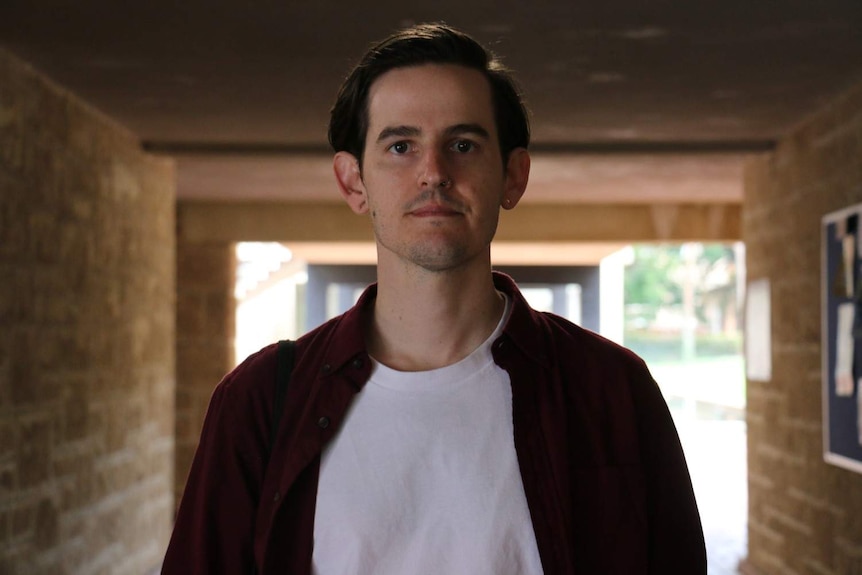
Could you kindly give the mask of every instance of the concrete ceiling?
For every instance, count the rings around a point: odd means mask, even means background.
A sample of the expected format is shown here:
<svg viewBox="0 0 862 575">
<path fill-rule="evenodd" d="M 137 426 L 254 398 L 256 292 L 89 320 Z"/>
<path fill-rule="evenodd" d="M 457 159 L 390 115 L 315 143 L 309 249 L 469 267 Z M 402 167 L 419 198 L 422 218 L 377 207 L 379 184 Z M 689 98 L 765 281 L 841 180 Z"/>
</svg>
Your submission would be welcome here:
<svg viewBox="0 0 862 575">
<path fill-rule="evenodd" d="M 325 137 L 329 106 L 344 75 L 369 43 L 408 23 L 441 20 L 462 28 L 493 47 L 520 78 L 533 117 L 534 171 L 527 198 L 537 202 L 740 202 L 741 168 L 745 155 L 768 149 L 786 132 L 862 78 L 862 0 L 652 0 L 498 2 L 442 0 L 420 4 L 379 0 L 374 2 L 319 0 L 315 2 L 267 1 L 221 2 L 149 0 L 130 3 L 101 0 L 3 0 L 0 4 L 0 44 L 133 131 L 150 150 L 178 157 L 178 194 L 185 199 L 281 199 L 299 201 L 336 200 Z"/>
</svg>

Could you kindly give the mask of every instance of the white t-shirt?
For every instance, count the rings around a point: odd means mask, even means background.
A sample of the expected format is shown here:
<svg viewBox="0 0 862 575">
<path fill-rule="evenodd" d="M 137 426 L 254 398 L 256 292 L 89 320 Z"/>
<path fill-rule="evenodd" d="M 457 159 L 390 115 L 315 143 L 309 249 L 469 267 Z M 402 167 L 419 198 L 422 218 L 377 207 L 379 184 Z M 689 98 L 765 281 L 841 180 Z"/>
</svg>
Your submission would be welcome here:
<svg viewBox="0 0 862 575">
<path fill-rule="evenodd" d="M 317 575 L 400 575 L 411 574 L 530 575 L 543 573 L 514 446 L 511 384 L 507 373 L 493 362 L 490 345 L 499 335 L 510 307 L 507 300 L 506 312 L 494 333 L 469 356 L 456 364 L 426 372 L 399 372 L 375 362 L 371 378 L 353 403 L 339 432 L 322 455 L 314 531 L 313 573 Z"/>
</svg>

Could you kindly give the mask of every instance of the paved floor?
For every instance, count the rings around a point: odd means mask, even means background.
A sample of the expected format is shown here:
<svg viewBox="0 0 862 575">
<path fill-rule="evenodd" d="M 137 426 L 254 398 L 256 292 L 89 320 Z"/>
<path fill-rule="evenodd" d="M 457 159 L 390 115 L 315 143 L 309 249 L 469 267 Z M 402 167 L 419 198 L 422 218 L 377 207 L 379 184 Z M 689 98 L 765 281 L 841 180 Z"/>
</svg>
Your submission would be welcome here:
<svg viewBox="0 0 862 575">
<path fill-rule="evenodd" d="M 736 575 L 738 562 L 747 555 L 747 504 L 746 431 L 745 422 L 740 420 L 704 419 L 703 410 L 670 403 L 687 458 L 703 524 L 707 547 L 709 575 Z"/>
</svg>

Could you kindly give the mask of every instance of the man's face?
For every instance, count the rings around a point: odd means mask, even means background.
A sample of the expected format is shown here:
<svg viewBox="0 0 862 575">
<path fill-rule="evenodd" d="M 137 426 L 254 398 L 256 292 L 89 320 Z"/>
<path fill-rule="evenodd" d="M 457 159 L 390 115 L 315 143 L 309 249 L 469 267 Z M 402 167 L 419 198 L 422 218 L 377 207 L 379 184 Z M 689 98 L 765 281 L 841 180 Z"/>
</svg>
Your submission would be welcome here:
<svg viewBox="0 0 862 575">
<path fill-rule="evenodd" d="M 512 174 L 511 163 L 523 165 L 527 150 L 516 150 L 508 166 L 504 167 L 499 147 L 489 83 L 481 72 L 457 65 L 430 64 L 391 70 L 372 83 L 368 99 L 368 124 L 361 176 L 355 185 L 359 192 L 347 200 L 358 213 L 370 212 L 381 258 L 395 258 L 431 271 L 451 270 L 489 254 L 489 246 L 497 227 L 500 206 L 505 201 L 510 208 L 518 201 L 526 183 L 526 174 Z"/>
</svg>

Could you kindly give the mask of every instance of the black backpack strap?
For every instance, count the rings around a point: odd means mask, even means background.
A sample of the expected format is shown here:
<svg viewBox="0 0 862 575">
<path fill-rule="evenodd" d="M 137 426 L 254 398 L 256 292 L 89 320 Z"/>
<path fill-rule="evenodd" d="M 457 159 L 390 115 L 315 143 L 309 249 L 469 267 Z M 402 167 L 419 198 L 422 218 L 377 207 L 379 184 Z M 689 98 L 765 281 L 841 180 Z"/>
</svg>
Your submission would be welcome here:
<svg viewBox="0 0 862 575">
<path fill-rule="evenodd" d="M 275 443 L 288 386 L 294 365 L 295 357 L 295 342 L 291 340 L 280 340 L 278 343 L 277 354 L 277 368 L 275 394 L 273 408 L 269 447 L 270 455 Z"/>
<path fill-rule="evenodd" d="M 294 365 L 295 359 L 295 342 L 291 340 L 280 340 L 277 345 L 277 365 L 275 387 L 275 392 L 271 422 L 271 427 L 267 455 L 267 465 L 277 439 L 277 434 L 285 400 L 287 389 Z M 257 575 L 258 573 L 256 566 L 252 565 L 252 574 Z"/>
<path fill-rule="evenodd" d="M 275 391 L 275 397 L 272 403 L 272 421 L 269 432 L 269 443 L 266 454 L 266 464 L 269 465 L 269 459 L 275 446 L 275 441 L 278 436 L 278 425 L 281 420 L 281 413 L 284 409 L 284 399 L 287 395 L 287 385 L 290 381 L 290 376 L 293 371 L 293 365 L 296 359 L 296 342 L 288 339 L 278 341 L 278 348 L 276 352 Z M 257 565 L 252 565 L 251 573 L 257 575 Z M 260 521 L 258 520 L 255 525 L 255 535 L 258 529 Z"/>
<path fill-rule="evenodd" d="M 295 342 L 291 340 L 280 340 L 277 345 L 277 366 L 275 386 L 275 392 L 267 456 L 267 462 L 273 451 L 285 400 L 287 389 L 294 365 L 295 359 Z M 252 574 L 257 575 L 257 568 L 253 564 L 252 569 Z"/>
</svg>

